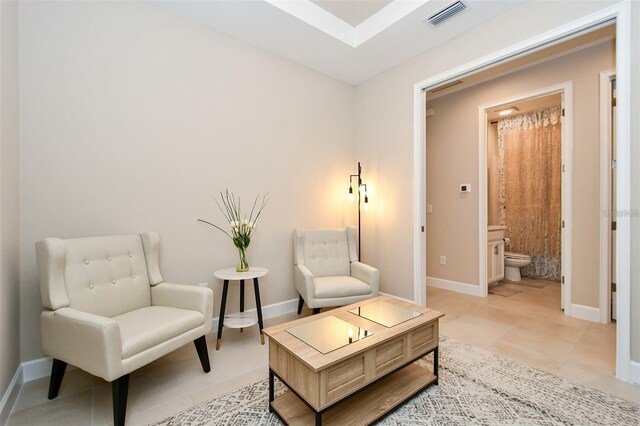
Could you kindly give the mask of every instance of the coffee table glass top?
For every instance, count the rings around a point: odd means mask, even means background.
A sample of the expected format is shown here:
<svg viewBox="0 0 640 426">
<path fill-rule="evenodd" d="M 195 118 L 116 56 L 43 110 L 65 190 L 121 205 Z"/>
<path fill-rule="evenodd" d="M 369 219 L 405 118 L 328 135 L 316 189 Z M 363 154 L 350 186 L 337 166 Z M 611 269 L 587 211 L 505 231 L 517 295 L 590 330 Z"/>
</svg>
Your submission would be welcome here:
<svg viewBox="0 0 640 426">
<path fill-rule="evenodd" d="M 351 309 L 348 312 L 359 316 L 382 325 L 389 328 L 393 327 L 399 324 L 422 315 L 422 313 L 415 311 L 384 301 L 380 301 L 374 303 L 368 304 Z"/>
<path fill-rule="evenodd" d="M 369 331 L 363 329 L 349 323 L 334 316 L 327 316 L 320 319 L 316 320 L 297 326 L 286 329 L 286 331 L 300 340 L 323 354 L 325 354 L 365 338 L 374 334 Z"/>
</svg>

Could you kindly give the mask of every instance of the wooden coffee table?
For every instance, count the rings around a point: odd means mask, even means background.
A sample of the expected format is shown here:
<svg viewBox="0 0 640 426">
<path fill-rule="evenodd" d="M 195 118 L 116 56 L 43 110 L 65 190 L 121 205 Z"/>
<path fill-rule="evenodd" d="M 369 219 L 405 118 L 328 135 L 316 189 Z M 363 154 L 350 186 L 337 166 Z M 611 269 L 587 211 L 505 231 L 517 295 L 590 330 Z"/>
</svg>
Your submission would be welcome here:
<svg viewBox="0 0 640 426">
<path fill-rule="evenodd" d="M 379 297 L 265 329 L 264 333 L 269 337 L 269 410 L 276 413 L 288 425 L 329 425 L 368 424 L 382 417 L 411 397 L 433 383 L 438 384 L 438 363 L 439 319 L 445 314 L 386 296 Z M 324 354 L 287 331 L 297 326 L 320 320 L 329 316 L 344 320 L 359 330 L 366 330 L 370 333 L 367 337 Z M 348 310 L 384 301 L 422 314 L 391 327 L 385 326 L 350 312 Z M 415 361 L 433 351 L 433 372 L 419 365 Z M 274 376 L 282 381 L 289 390 L 275 399 L 274 386 Z"/>
</svg>

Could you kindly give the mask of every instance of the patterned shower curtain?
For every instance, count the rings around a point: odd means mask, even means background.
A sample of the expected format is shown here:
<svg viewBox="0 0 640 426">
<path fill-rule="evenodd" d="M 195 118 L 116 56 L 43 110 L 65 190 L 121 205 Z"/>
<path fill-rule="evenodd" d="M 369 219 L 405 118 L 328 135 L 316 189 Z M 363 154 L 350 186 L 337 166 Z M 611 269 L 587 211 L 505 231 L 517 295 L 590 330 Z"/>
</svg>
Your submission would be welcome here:
<svg viewBox="0 0 640 426">
<path fill-rule="evenodd" d="M 531 255 L 532 264 L 522 270 L 523 276 L 543 279 L 560 280 L 561 270 L 561 107 L 553 107 L 504 119 L 498 120 L 498 164 L 499 218 L 500 224 L 507 227 L 505 235 L 511 239 L 508 251 Z"/>
</svg>

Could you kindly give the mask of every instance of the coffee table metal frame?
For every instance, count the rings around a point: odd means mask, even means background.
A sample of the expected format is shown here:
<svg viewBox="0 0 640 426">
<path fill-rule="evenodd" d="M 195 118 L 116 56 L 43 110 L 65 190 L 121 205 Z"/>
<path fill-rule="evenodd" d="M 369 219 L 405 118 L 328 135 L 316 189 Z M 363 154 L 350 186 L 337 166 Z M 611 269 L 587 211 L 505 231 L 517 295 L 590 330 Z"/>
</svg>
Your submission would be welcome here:
<svg viewBox="0 0 640 426">
<path fill-rule="evenodd" d="M 283 423 L 287 424 L 287 421 L 281 417 L 279 413 L 273 409 L 272 403 L 275 399 L 275 377 L 277 377 L 287 388 L 290 391 L 303 402 L 306 406 L 312 410 L 315 415 L 315 426 L 322 426 L 322 415 L 336 406 L 361 393 L 382 380 L 422 358 L 433 352 L 433 373 L 436 377 L 435 382 L 430 382 L 408 395 L 408 398 L 412 397 L 433 384 L 438 385 L 438 370 L 439 366 L 438 355 L 438 345 L 436 347 L 425 353 L 418 356 L 395 369 L 387 373 L 363 387 L 326 407 L 322 410 L 318 411 L 282 379 L 282 378 L 269 367 L 269 412 L 274 413 Z M 387 416 L 397 409 L 401 403 L 385 413 L 379 418 L 376 421 Z"/>
</svg>

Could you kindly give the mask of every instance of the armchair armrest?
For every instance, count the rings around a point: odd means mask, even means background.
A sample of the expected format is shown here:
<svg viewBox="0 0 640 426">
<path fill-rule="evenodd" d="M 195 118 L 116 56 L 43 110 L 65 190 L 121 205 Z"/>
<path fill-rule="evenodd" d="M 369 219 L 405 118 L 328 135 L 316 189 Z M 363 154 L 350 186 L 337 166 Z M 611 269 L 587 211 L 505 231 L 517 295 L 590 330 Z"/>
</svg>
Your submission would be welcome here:
<svg viewBox="0 0 640 426">
<path fill-rule="evenodd" d="M 351 276 L 364 282 L 370 285 L 372 289 L 372 295 L 378 295 L 380 274 L 377 269 L 365 264 L 358 262 L 351 262 Z"/>
<path fill-rule="evenodd" d="M 314 287 L 313 276 L 311 272 L 305 265 L 300 264 L 295 266 L 295 273 L 294 280 L 296 289 L 303 298 L 307 303 L 311 302 L 314 298 L 315 292 Z"/>
<path fill-rule="evenodd" d="M 76 366 L 90 373 L 103 378 L 109 382 L 121 376 L 122 345 L 120 328 L 117 322 L 112 319 L 84 312 L 71 308 L 62 308 L 54 311 L 44 311 L 41 315 L 41 332 L 44 352 L 53 357 Z"/>
<path fill-rule="evenodd" d="M 203 314 L 206 323 L 210 328 L 213 315 L 213 291 L 207 288 L 190 285 L 173 284 L 164 282 L 156 285 L 151 288 L 151 301 L 153 306 L 164 306 L 197 311 Z"/>
</svg>

